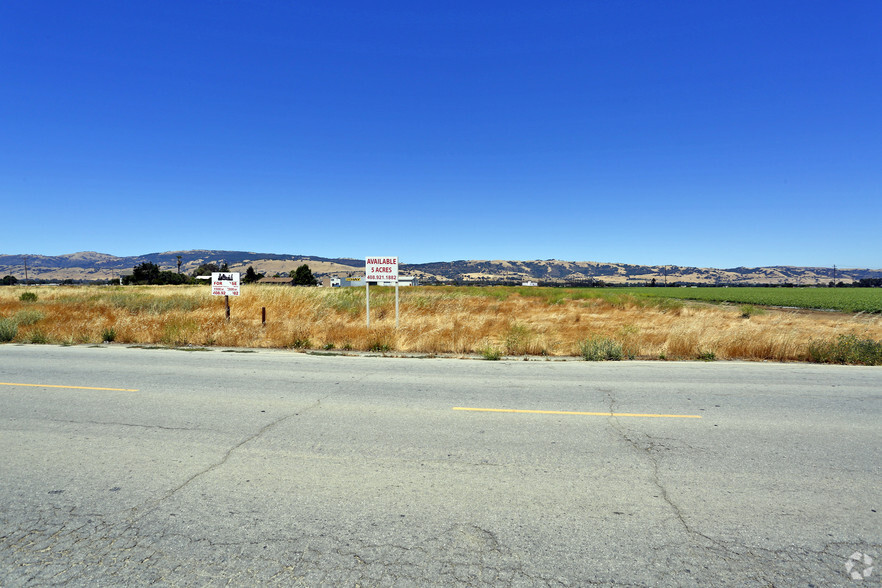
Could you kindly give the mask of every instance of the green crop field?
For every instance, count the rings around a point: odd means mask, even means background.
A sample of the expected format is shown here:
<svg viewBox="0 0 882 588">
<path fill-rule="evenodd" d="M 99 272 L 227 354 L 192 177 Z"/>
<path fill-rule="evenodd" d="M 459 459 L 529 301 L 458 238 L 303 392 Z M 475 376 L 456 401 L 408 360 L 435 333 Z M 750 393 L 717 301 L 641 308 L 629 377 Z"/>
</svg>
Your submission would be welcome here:
<svg viewBox="0 0 882 588">
<path fill-rule="evenodd" d="M 669 288 L 635 287 L 609 289 L 640 296 L 745 304 L 813 309 L 835 310 L 845 312 L 857 312 L 882 313 L 882 288 L 780 288 L 748 287 L 726 288 L 718 287 L 696 288 Z"/>
</svg>

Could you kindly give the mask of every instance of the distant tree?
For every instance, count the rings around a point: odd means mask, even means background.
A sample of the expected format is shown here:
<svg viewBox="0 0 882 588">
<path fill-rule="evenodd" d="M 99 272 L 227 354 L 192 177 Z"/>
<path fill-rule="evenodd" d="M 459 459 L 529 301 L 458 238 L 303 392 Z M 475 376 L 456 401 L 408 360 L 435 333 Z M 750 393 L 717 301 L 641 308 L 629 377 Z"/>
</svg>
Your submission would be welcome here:
<svg viewBox="0 0 882 588">
<path fill-rule="evenodd" d="M 197 269 L 192 272 L 191 276 L 194 277 L 210 275 L 213 273 L 218 271 L 217 265 L 213 263 L 201 264 Z"/>
<path fill-rule="evenodd" d="M 143 262 L 133 268 L 133 272 L 130 278 L 131 283 L 138 284 L 154 284 L 159 281 L 160 271 L 159 266 L 151 262 Z"/>
<path fill-rule="evenodd" d="M 193 280 L 187 276 L 168 270 L 166 271 L 161 271 L 159 277 L 155 283 L 159 284 L 176 285 L 184 284 L 193 282 Z"/>
<path fill-rule="evenodd" d="M 164 285 L 169 284 L 173 285 L 180 284 L 192 283 L 192 279 L 187 276 L 168 270 L 162 271 L 158 265 L 150 262 L 145 262 L 134 267 L 131 275 L 122 276 L 123 284 L 128 285 L 132 284 L 143 285 Z"/>
<path fill-rule="evenodd" d="M 17 278 L 11 275 L 6 275 L 0 281 L 0 285 L 2 285 L 9 286 L 14 285 L 18 282 Z"/>
<path fill-rule="evenodd" d="M 219 266 L 216 263 L 210 262 L 201 265 L 190 275 L 193 277 L 204 276 L 208 275 L 209 277 L 212 273 L 223 272 L 229 272 L 228 264 L 224 263 Z"/>
<path fill-rule="evenodd" d="M 316 279 L 313 275 L 308 265 L 305 264 L 298 267 L 293 273 L 294 285 L 299 286 L 314 286 L 318 283 Z"/>
<path fill-rule="evenodd" d="M 253 283 L 264 277 L 265 273 L 256 273 L 252 266 L 249 266 L 246 271 L 241 283 L 248 284 Z"/>
</svg>

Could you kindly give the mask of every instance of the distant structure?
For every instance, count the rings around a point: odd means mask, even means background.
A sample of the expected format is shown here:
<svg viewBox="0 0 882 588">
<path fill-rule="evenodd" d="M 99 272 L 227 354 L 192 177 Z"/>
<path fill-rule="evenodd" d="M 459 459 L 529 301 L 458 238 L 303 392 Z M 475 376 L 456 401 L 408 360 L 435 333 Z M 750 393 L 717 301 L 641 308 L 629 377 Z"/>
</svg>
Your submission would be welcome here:
<svg viewBox="0 0 882 588">
<path fill-rule="evenodd" d="M 268 285 L 281 285 L 294 286 L 294 279 L 291 277 L 263 277 L 256 282 L 257 284 Z"/>
<path fill-rule="evenodd" d="M 320 287 L 329 287 L 333 288 L 346 287 L 365 286 L 363 276 L 361 277 L 326 277 L 319 283 Z"/>
<path fill-rule="evenodd" d="M 536 287 L 538 286 L 538 282 L 534 281 L 525 281 L 520 285 L 527 287 Z"/>
<path fill-rule="evenodd" d="M 398 286 L 415 286 L 419 285 L 419 281 L 417 277 L 409 276 L 399 276 L 398 281 Z M 382 286 L 394 286 L 396 282 L 390 281 L 378 281 L 375 285 Z"/>
<path fill-rule="evenodd" d="M 334 288 L 339 287 L 365 287 L 364 276 L 359 277 L 350 277 L 346 278 L 336 277 L 328 277 L 321 281 L 321 286 Z M 398 281 L 398 286 L 419 286 L 419 278 L 412 276 L 399 276 Z M 370 285 L 385 286 L 393 286 L 396 284 L 391 281 L 379 281 L 377 282 L 370 282 Z"/>
</svg>

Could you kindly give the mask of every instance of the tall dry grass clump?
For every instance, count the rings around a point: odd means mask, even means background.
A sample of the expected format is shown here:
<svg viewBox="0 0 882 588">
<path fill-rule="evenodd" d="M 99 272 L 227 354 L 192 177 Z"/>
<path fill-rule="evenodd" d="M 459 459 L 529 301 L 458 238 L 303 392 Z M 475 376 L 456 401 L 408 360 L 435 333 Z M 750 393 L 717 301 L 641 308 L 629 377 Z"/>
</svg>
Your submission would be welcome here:
<svg viewBox="0 0 882 588">
<path fill-rule="evenodd" d="M 63 287 L 31 287 L 38 299 L 26 302 L 19 299 L 21 287 L 0 288 L 0 320 L 10 341 L 71 344 L 110 341 L 128 344 L 346 350 L 440 354 L 479 354 L 490 359 L 504 356 L 584 356 L 602 342 L 600 357 L 688 359 L 705 358 L 788 361 L 812 359 L 810 342 L 834 341 L 845 334 L 874 342 L 882 339 L 882 316 L 775 310 L 745 313 L 743 308 L 637 297 L 625 293 L 596 290 L 424 287 L 400 289 L 400 325 L 396 329 L 394 288 L 371 288 L 371 327 L 366 326 L 364 288 L 299 288 L 254 285 L 244 286 L 240 297 L 231 297 L 231 321 L 225 319 L 224 298 L 211 296 L 207 286 Z M 262 309 L 266 309 L 267 324 L 261 324 Z"/>
</svg>

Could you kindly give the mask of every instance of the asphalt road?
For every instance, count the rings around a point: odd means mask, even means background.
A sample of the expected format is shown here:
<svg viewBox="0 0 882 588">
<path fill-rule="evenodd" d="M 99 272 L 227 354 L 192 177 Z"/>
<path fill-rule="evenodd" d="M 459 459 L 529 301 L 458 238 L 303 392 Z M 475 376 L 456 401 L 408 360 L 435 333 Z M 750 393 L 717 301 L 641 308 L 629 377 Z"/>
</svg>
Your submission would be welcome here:
<svg viewBox="0 0 882 588">
<path fill-rule="evenodd" d="M 0 585 L 194 585 L 413 586 L 439 585 L 562 586 L 610 585 L 661 586 L 882 586 L 882 493 L 882 368 L 785 364 L 636 362 L 613 363 L 328 357 L 277 351 L 246 353 L 157 349 L 4 345 L 0 347 Z M 461 408 L 544 412 L 489 412 Z M 850 572 L 868 573 L 859 583 Z"/>
</svg>

